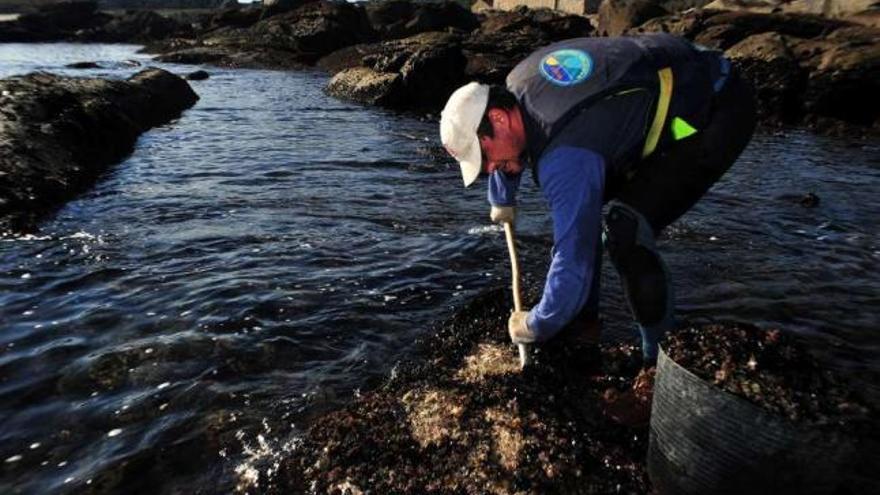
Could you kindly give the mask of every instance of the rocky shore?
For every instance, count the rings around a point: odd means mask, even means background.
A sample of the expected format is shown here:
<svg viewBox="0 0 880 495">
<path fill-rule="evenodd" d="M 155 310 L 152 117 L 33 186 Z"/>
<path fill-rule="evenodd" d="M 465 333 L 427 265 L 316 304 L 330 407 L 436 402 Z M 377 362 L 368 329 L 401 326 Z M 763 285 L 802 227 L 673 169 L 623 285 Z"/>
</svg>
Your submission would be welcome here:
<svg viewBox="0 0 880 495">
<path fill-rule="evenodd" d="M 39 219 L 92 184 L 110 165 L 122 159 L 131 152 L 139 135 L 150 128 L 169 122 L 195 103 L 199 98 L 182 78 L 160 69 L 146 69 L 123 81 L 65 77 L 43 73 L 0 79 L 0 232 L 32 230 Z"/>
<path fill-rule="evenodd" d="M 393 109 L 436 113 L 453 89 L 469 79 L 500 84 L 510 69 L 536 47 L 571 37 L 671 32 L 724 52 L 758 89 L 761 119 L 768 124 L 807 125 L 821 131 L 844 133 L 872 133 L 880 129 L 880 104 L 874 96 L 880 89 L 880 29 L 872 25 L 871 9 L 857 16 L 826 16 L 774 8 L 757 9 L 752 5 L 715 1 L 716 8 L 690 9 L 681 14 L 675 11 L 696 3 L 652 0 L 604 0 L 592 20 L 581 16 L 546 10 L 484 11 L 476 15 L 455 3 L 418 4 L 398 0 L 357 5 L 322 1 L 279 2 L 273 9 L 230 12 L 214 17 L 209 28 L 190 38 L 175 37 L 146 47 L 162 61 L 282 69 L 316 66 L 334 75 L 326 90 L 333 96 Z"/>
<path fill-rule="evenodd" d="M 724 52 L 757 88 L 761 120 L 772 125 L 806 125 L 820 131 L 834 133 L 876 133 L 880 128 L 880 100 L 874 97 L 880 90 L 880 9 L 864 0 L 842 0 L 822 3 L 797 0 L 791 2 L 718 0 L 707 5 L 705 0 L 605 0 L 598 4 L 596 14 L 589 17 L 544 9 L 486 10 L 474 13 L 455 2 L 417 3 L 406 0 L 391 0 L 359 4 L 322 0 L 266 0 L 261 7 L 232 7 L 195 17 L 171 19 L 150 11 L 131 11 L 116 17 L 97 11 L 95 2 L 79 1 L 48 7 L 12 22 L 0 23 L 0 41 L 119 41 L 147 43 L 145 50 L 164 62 L 275 69 L 317 67 L 333 74 L 326 91 L 336 97 L 397 110 L 436 113 L 454 89 L 469 80 L 501 84 L 508 71 L 534 48 L 567 38 L 661 32 L 671 32 Z"/>
<path fill-rule="evenodd" d="M 605 420 L 598 407 L 601 395 L 607 387 L 627 387 L 640 368 L 639 350 L 624 344 L 603 349 L 603 370 L 595 369 L 596 359 L 578 362 L 569 358 L 583 349 L 564 347 L 540 349 L 534 370 L 521 373 L 515 349 L 506 338 L 505 326 L 511 303 L 508 290 L 499 288 L 471 301 L 460 313 L 440 326 L 436 335 L 423 343 L 427 355 L 422 363 L 411 363 L 396 368 L 388 382 L 347 407 L 316 420 L 294 453 L 281 464 L 274 479 L 263 479 L 259 489 L 272 493 L 414 493 L 512 494 L 519 493 L 611 493 L 642 494 L 651 492 L 643 460 L 647 447 L 647 428 L 627 429 Z"/>
<path fill-rule="evenodd" d="M 499 288 L 478 296 L 421 343 L 425 361 L 398 365 L 387 382 L 342 408 L 315 421 L 289 456 L 272 469 L 275 476 L 250 479 L 262 493 L 326 493 L 358 495 L 372 493 L 422 494 L 431 493 L 489 494 L 602 493 L 653 494 L 647 471 L 648 427 L 625 428 L 607 419 L 601 412 L 602 397 L 630 387 L 641 366 L 641 351 L 630 343 L 604 344 L 598 357 L 595 348 L 580 347 L 564 340 L 535 349 L 535 367 L 521 372 L 515 349 L 506 337 L 505 326 L 512 302 L 507 288 Z M 868 493 L 876 485 L 870 478 L 876 464 L 864 460 L 850 464 L 833 484 L 839 484 L 837 493 Z M 737 326 L 715 325 L 717 354 L 740 346 Z M 865 413 L 837 410 L 836 403 L 829 414 L 866 426 Z M 801 376 L 787 377 L 784 372 L 773 379 L 800 386 Z M 876 434 L 874 439 L 859 448 L 866 453 L 876 448 Z M 780 368 L 793 356 L 778 356 Z M 764 362 L 761 370 L 775 363 Z M 839 392 L 827 401 L 835 402 Z M 766 394 L 776 396 L 769 387 Z"/>
</svg>

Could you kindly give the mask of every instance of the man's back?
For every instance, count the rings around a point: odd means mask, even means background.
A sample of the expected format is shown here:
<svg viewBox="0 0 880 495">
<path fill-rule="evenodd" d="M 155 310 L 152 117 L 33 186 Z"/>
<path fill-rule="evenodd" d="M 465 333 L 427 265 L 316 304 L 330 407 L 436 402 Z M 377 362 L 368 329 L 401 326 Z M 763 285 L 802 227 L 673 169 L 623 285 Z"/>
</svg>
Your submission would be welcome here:
<svg viewBox="0 0 880 495">
<path fill-rule="evenodd" d="M 658 73 L 663 69 L 671 69 L 669 115 L 681 117 L 698 129 L 706 122 L 708 105 L 719 70 L 717 53 L 699 50 L 685 40 L 671 35 L 660 34 L 635 37 L 609 38 L 580 38 L 560 42 L 537 50 L 515 67 L 507 79 L 507 87 L 517 98 L 526 115 L 529 151 L 534 164 L 546 150 L 561 144 L 585 147 L 601 154 L 612 169 L 620 168 L 640 155 L 645 138 L 650 129 L 661 91 Z"/>
</svg>

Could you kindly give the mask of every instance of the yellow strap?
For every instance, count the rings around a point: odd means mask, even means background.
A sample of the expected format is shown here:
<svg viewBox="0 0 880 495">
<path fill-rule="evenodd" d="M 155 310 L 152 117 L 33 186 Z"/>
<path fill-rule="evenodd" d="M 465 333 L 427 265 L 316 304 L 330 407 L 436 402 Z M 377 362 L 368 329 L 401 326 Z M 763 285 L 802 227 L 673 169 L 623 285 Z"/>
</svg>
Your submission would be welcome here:
<svg viewBox="0 0 880 495">
<path fill-rule="evenodd" d="M 671 68 L 667 67 L 658 71 L 660 87 L 660 92 L 654 119 L 647 135 L 642 154 L 642 158 L 646 157 L 654 151 L 658 143 L 667 115 L 671 98 L 673 83 L 673 76 Z"/>
</svg>

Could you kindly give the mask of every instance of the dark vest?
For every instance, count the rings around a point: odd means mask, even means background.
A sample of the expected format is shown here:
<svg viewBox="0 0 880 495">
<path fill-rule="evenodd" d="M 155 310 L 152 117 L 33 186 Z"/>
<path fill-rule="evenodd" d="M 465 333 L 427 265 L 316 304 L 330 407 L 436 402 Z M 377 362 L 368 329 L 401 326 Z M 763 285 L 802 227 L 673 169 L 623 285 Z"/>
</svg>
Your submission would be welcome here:
<svg viewBox="0 0 880 495">
<path fill-rule="evenodd" d="M 633 37 L 599 38 L 580 38 L 563 41 L 539 49 L 517 65 L 507 77 L 507 86 L 520 103 L 526 128 L 529 159 L 535 167 L 542 155 L 559 146 L 573 146 L 589 149 L 603 156 L 607 166 L 606 177 L 615 181 L 624 176 L 644 157 L 646 138 L 654 121 L 660 94 L 660 70 L 671 69 L 671 95 L 666 118 L 662 121 L 655 150 L 660 150 L 674 140 L 670 128 L 673 117 L 679 117 L 698 130 L 705 127 L 708 121 L 714 85 L 720 74 L 719 53 L 703 50 L 683 39 L 665 33 Z"/>
</svg>

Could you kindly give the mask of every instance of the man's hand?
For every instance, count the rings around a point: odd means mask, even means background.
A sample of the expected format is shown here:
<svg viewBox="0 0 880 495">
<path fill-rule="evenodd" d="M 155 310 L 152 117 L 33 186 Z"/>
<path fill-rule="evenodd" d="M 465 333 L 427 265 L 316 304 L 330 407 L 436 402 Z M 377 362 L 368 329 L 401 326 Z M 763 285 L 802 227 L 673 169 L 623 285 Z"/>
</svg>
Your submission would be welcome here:
<svg viewBox="0 0 880 495">
<path fill-rule="evenodd" d="M 508 330 L 512 342 L 516 344 L 530 344 L 535 342 L 535 334 L 528 328 L 527 321 L 528 311 L 513 311 L 508 321 Z"/>
<path fill-rule="evenodd" d="M 512 206 L 495 206 L 491 206 L 490 215 L 492 222 L 501 224 L 506 223 L 513 223 L 515 219 L 515 208 Z"/>
</svg>

